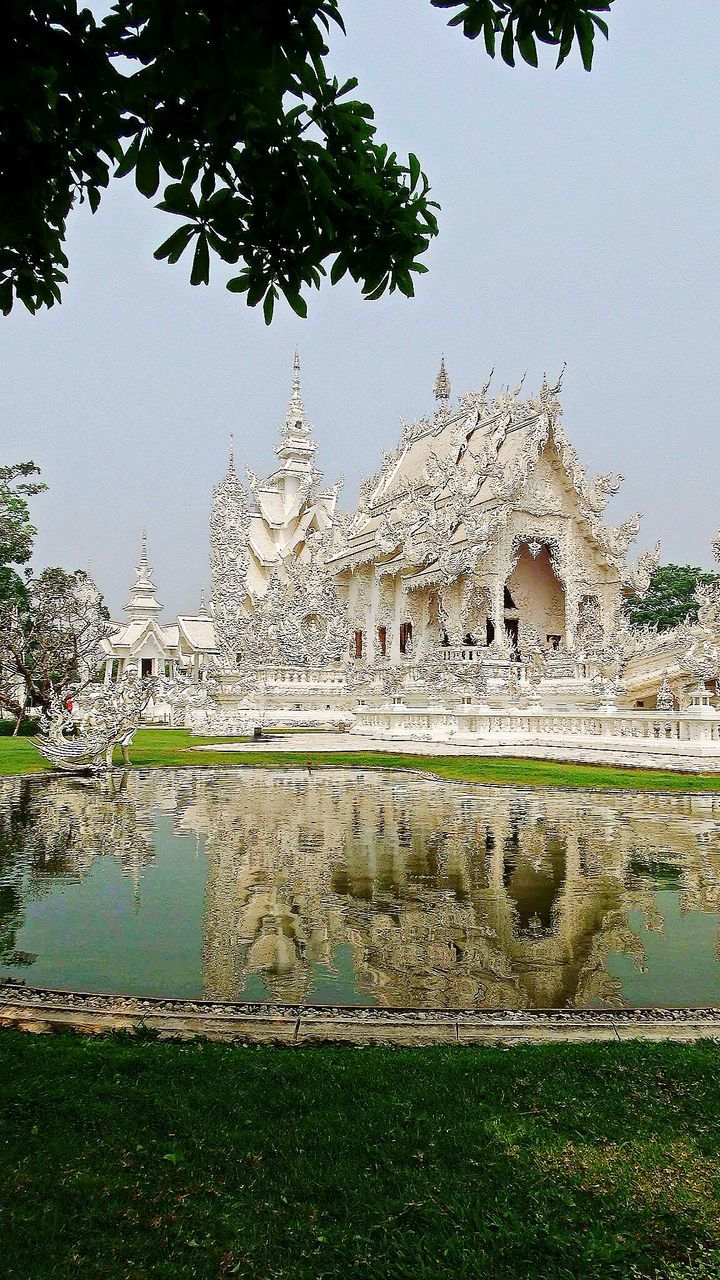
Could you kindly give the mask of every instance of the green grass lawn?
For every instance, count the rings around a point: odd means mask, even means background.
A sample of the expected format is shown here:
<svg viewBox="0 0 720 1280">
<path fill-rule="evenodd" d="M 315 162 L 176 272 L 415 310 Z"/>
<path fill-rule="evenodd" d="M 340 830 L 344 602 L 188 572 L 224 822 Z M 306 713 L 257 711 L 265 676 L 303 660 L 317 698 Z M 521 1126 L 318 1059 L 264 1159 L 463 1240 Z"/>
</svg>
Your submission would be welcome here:
<svg viewBox="0 0 720 1280">
<path fill-rule="evenodd" d="M 495 1048 L 357 1049 L 331 1047 L 295 1050 L 72 1037 L 38 1037 L 7 1031 L 0 1033 L 0 1275 L 21 1280 L 144 1280 L 147 1276 L 194 1280 L 236 1276 L 257 1280 L 479 1279 L 627 1280 L 639 1276 L 702 1280 L 720 1275 L 720 1154 L 718 1150 L 720 1046 L 619 1044 Z"/>
<path fill-rule="evenodd" d="M 720 775 L 677 774 L 667 771 L 618 768 L 505 758 L 487 758 L 475 756 L 437 757 L 430 755 L 405 755 L 390 750 L 381 752 L 312 752 L 314 765 L 365 768 L 417 769 L 445 778 L 467 782 L 588 788 L 684 791 L 720 791 Z M 131 750 L 133 766 L 195 767 L 222 766 L 307 767 L 308 752 L 280 752 L 225 753 L 193 750 L 194 746 L 232 741 L 227 738 L 194 738 L 185 730 L 142 729 L 138 732 Z M 0 737 L 0 776 L 44 772 L 48 768 L 28 739 Z M 115 763 L 121 763 L 118 750 Z"/>
</svg>

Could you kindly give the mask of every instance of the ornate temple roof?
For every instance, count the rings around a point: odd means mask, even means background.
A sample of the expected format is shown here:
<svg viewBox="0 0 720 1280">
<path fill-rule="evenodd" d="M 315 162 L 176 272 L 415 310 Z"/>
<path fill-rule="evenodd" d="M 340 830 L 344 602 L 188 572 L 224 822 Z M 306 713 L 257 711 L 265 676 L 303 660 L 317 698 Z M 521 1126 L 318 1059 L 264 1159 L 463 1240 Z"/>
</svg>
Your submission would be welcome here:
<svg viewBox="0 0 720 1280">
<path fill-rule="evenodd" d="M 331 562 L 337 571 L 373 560 L 395 557 L 421 578 L 426 574 L 437 550 L 487 549 L 513 510 L 522 508 L 529 475 L 545 450 L 550 449 L 559 463 L 559 473 L 575 495 L 579 515 L 604 561 L 620 568 L 639 526 L 639 515 L 615 530 L 602 523 L 601 516 L 610 495 L 617 491 L 622 478 L 604 474 L 590 481 L 562 429 L 559 383 L 551 388 L 544 379 L 539 395 L 521 401 L 518 397 L 522 385 L 489 399 L 487 382 L 479 392 L 462 395 L 454 411 L 448 407 L 449 381 L 443 360 L 434 391 L 440 407 L 433 418 L 406 425 L 396 450 L 385 455 L 379 472 L 362 486 L 359 507 L 350 525 L 345 544 Z M 459 572 L 459 561 L 446 566 Z"/>
</svg>

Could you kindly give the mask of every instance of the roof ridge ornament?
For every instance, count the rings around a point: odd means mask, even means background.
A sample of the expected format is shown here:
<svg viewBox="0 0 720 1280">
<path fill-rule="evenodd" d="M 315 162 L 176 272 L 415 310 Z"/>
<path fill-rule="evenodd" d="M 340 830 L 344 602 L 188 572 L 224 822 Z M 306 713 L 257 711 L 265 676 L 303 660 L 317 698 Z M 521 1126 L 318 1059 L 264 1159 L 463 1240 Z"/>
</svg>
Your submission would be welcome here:
<svg viewBox="0 0 720 1280">
<path fill-rule="evenodd" d="M 539 400 L 541 412 L 547 413 L 550 417 L 562 414 L 562 409 L 558 397 L 560 391 L 565 370 L 568 362 L 564 362 L 556 381 L 552 386 L 548 384 L 547 376 L 544 372 L 539 396 Z"/>
</svg>

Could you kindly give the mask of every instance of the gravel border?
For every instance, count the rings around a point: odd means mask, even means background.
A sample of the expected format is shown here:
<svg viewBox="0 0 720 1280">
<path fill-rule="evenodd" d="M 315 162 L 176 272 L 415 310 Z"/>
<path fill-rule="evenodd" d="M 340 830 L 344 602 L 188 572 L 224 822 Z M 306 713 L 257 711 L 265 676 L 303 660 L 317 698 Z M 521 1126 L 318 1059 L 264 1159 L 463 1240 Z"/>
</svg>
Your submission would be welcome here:
<svg viewBox="0 0 720 1280">
<path fill-rule="evenodd" d="M 128 996 L 34 988 L 15 982 L 0 983 L 0 1026 L 40 1033 L 71 1029 L 86 1034 L 155 1031 L 161 1039 L 217 1039 L 249 1044 L 269 1043 L 298 1045 L 311 1043 L 394 1044 L 401 1045 L 483 1043 L 507 1044 L 523 1042 L 621 1040 L 630 1038 L 688 1040 L 707 1038 L 720 1042 L 720 1007 L 656 1008 L 509 1010 L 380 1009 L 376 1007 L 283 1005 Z"/>
</svg>

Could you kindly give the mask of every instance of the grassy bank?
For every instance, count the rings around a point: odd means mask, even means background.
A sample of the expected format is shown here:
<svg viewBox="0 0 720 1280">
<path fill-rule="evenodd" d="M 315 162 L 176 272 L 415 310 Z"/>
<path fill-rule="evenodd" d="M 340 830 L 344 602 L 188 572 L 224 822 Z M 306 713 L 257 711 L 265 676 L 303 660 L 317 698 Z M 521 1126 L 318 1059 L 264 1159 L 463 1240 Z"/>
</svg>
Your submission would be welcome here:
<svg viewBox="0 0 720 1280">
<path fill-rule="evenodd" d="M 692 792 L 720 792 L 720 775 L 678 774 L 667 771 L 618 768 L 590 765 L 573 765 L 556 762 L 470 756 L 440 757 L 429 755 L 405 755 L 390 750 L 382 752 L 312 752 L 315 766 L 335 765 L 344 767 L 418 769 L 436 776 L 465 782 L 606 789 L 658 790 Z M 308 752 L 197 752 L 193 747 L 231 741 L 226 738 L 194 738 L 185 730 L 143 730 L 138 731 L 130 754 L 134 767 L 195 767 L 222 766 L 307 767 Z M 28 740 L 0 737 L 0 776 L 45 772 L 48 767 Z M 118 750 L 115 763 L 122 763 Z"/>
<path fill-rule="evenodd" d="M 134 1278 L 287 1280 L 476 1277 L 608 1280 L 639 1276 L 694 1280 L 717 1275 L 720 1262 L 720 1158 L 718 1147 L 720 1047 L 640 1044 L 410 1050 L 321 1048 L 291 1052 L 205 1044 L 181 1045 L 2 1032 L 0 1036 L 0 1192 L 3 1218 L 0 1274 L 20 1280 Z"/>
</svg>

